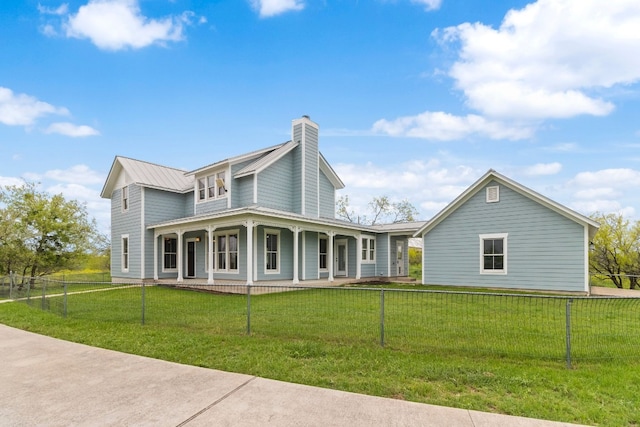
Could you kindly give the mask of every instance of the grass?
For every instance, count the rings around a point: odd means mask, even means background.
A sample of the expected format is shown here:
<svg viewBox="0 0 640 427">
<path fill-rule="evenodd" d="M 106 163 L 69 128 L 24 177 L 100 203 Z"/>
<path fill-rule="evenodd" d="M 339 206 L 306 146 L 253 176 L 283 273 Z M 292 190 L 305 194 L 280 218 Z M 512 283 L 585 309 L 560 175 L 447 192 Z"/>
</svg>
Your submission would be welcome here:
<svg viewBox="0 0 640 427">
<path fill-rule="evenodd" d="M 145 325 L 141 327 L 139 288 L 69 296 L 67 319 L 15 303 L 0 305 L 0 322 L 27 330 L 87 344 L 181 363 L 342 390 L 441 405 L 575 423 L 612 426 L 640 425 L 640 364 L 635 351 L 625 358 L 626 351 L 609 347 L 639 339 L 640 332 L 628 332 L 577 343 L 577 362 L 572 369 L 566 369 L 563 357 L 563 342 L 547 343 L 555 334 L 548 331 L 563 325 L 549 299 L 542 299 L 546 305 L 528 304 L 527 319 L 522 318 L 522 304 L 507 303 L 511 297 L 498 297 L 500 304 L 481 295 L 465 300 L 449 294 L 430 294 L 428 301 L 416 296 L 422 293 L 385 291 L 386 347 L 379 346 L 379 292 L 364 290 L 315 290 L 251 296 L 251 335 L 246 335 L 247 300 L 241 295 L 214 295 L 155 287 L 146 289 Z M 603 322 L 639 324 L 638 306 L 622 307 L 633 313 L 620 320 L 609 310 L 590 311 L 575 302 L 576 333 Z M 517 335 L 531 334 L 534 345 L 518 344 Z M 503 330 L 497 331 L 498 318 L 515 320 Z M 60 298 L 50 298 L 51 311 L 60 311 Z M 554 349 L 559 343 L 561 348 L 544 358 L 540 349 Z M 601 347 L 601 353 L 593 353 L 593 347 Z M 618 355 L 615 359 L 603 358 L 611 354 Z M 548 344 L 536 345 L 539 339 Z M 519 334 L 506 335 L 511 330 Z"/>
</svg>

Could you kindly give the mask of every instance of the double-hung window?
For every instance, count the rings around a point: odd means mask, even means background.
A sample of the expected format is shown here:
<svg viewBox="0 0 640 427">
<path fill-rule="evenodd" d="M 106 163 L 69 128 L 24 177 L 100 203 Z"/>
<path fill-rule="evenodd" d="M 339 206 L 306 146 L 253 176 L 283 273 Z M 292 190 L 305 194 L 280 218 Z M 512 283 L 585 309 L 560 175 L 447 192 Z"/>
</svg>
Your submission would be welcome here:
<svg viewBox="0 0 640 427">
<path fill-rule="evenodd" d="M 322 270 L 328 270 L 328 263 L 327 265 L 328 257 L 328 238 L 324 237 L 320 237 L 319 240 L 319 269 Z"/>
<path fill-rule="evenodd" d="M 200 201 L 205 200 L 206 196 L 205 187 L 205 179 L 203 178 L 199 178 L 198 181 L 198 200 Z"/>
<path fill-rule="evenodd" d="M 278 273 L 280 268 L 279 257 L 280 252 L 279 249 L 279 239 L 280 235 L 279 231 L 267 230 L 265 232 L 265 273 Z"/>
<path fill-rule="evenodd" d="M 361 252 L 361 260 L 364 262 L 375 262 L 375 238 L 367 237 L 362 237 L 361 241 L 362 245 Z"/>
<path fill-rule="evenodd" d="M 127 235 L 123 235 L 121 240 L 122 244 L 121 259 L 121 268 L 122 272 L 128 272 L 129 268 L 129 236 Z"/>
<path fill-rule="evenodd" d="M 163 254 L 163 271 L 169 271 L 177 269 L 177 239 L 168 237 L 164 239 Z"/>
<path fill-rule="evenodd" d="M 501 233 L 499 234 L 486 234 L 480 235 L 480 274 L 507 274 L 507 233 Z"/>
<path fill-rule="evenodd" d="M 238 234 L 236 230 L 231 232 L 221 233 L 216 234 L 216 243 L 214 247 L 214 269 L 219 272 L 238 272 L 239 258 L 239 249 Z"/>
</svg>

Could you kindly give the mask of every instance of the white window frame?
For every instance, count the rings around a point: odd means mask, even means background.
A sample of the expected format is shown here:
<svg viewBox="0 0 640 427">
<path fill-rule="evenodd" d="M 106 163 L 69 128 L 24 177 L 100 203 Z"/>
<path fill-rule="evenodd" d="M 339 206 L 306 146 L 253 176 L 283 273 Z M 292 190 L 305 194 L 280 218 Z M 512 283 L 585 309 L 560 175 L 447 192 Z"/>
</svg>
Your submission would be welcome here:
<svg viewBox="0 0 640 427">
<path fill-rule="evenodd" d="M 270 229 L 264 229 L 264 270 L 265 274 L 280 274 L 281 244 L 280 230 Z M 269 253 L 274 252 L 268 250 L 267 243 L 267 235 L 272 235 L 276 236 L 276 244 L 277 244 L 275 253 L 276 257 L 276 268 L 268 269 L 268 257 Z"/>
<path fill-rule="evenodd" d="M 486 203 L 498 203 L 500 200 L 500 187 L 497 185 L 492 186 L 486 187 Z"/>
<path fill-rule="evenodd" d="M 227 198 L 226 177 L 226 171 L 222 170 L 197 178 L 196 183 L 197 199 L 198 203 L 220 199 Z M 224 186 L 219 186 L 217 182 L 218 179 L 222 180 Z"/>
<path fill-rule="evenodd" d="M 130 203 L 129 194 L 129 185 L 122 187 L 121 194 L 122 192 L 121 196 L 122 212 L 127 212 L 129 209 L 129 201 Z"/>
<path fill-rule="evenodd" d="M 129 234 L 125 234 L 121 236 L 121 271 L 125 273 L 129 273 L 130 259 L 130 243 Z M 126 252 L 125 249 L 125 240 L 126 242 Z"/>
<path fill-rule="evenodd" d="M 216 272 L 234 274 L 239 274 L 240 270 L 240 235 L 239 230 L 226 230 L 215 233 L 214 258 L 214 271 Z M 237 240 L 236 250 L 230 252 L 229 237 L 235 235 Z M 235 251 L 236 257 L 236 269 L 231 269 L 229 268 L 231 256 Z M 224 253 L 225 268 L 221 269 L 219 268 L 220 264 L 218 256 Z M 225 241 L 225 245 L 224 252 L 220 251 L 220 237 L 224 237 Z"/>
<path fill-rule="evenodd" d="M 318 268 L 320 272 L 327 272 L 329 269 L 329 263 L 330 261 L 328 257 L 329 249 L 329 238 L 327 237 L 319 236 L 318 243 Z M 321 252 L 321 246 L 320 242 L 323 240 L 326 242 L 325 247 L 325 253 Z M 325 257 L 325 268 L 321 267 L 321 256 L 324 255 Z"/>
<path fill-rule="evenodd" d="M 490 234 L 479 234 L 479 260 L 480 274 L 495 275 L 506 275 L 508 270 L 508 233 L 494 233 Z M 498 270 L 496 269 L 484 269 L 484 240 L 498 240 L 503 239 L 503 269 Z"/>
<path fill-rule="evenodd" d="M 360 257 L 362 263 L 375 263 L 375 245 L 376 247 L 375 237 L 366 235 L 362 235 L 361 238 L 361 246 L 362 244 Z"/>
<path fill-rule="evenodd" d="M 177 237 L 173 237 L 165 236 L 162 242 L 162 272 L 178 272 L 178 247 L 179 242 Z M 167 268 L 166 265 L 165 258 L 167 254 L 174 254 L 176 259 L 175 263 L 176 267 L 171 268 Z M 175 240 L 176 244 L 176 252 L 166 252 L 166 240 Z"/>
</svg>

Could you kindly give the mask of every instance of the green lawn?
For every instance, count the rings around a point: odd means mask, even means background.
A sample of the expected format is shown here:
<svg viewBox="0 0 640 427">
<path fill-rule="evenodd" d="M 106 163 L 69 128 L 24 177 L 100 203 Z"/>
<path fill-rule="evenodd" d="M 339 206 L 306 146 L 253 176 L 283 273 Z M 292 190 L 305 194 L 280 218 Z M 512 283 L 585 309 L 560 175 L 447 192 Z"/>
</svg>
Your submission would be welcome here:
<svg viewBox="0 0 640 427">
<path fill-rule="evenodd" d="M 305 384 L 428 403 L 560 421 L 611 426 L 640 425 L 640 361 L 637 356 L 640 342 L 640 312 L 638 304 L 623 300 L 603 300 L 595 309 L 586 305 L 589 300 L 576 299 L 572 304 L 574 369 L 566 369 L 564 336 L 566 299 L 542 298 L 531 301 L 518 296 L 462 295 L 450 293 L 384 291 L 384 348 L 381 344 L 381 290 L 350 289 L 311 290 L 251 296 L 251 335 L 246 335 L 248 304 L 244 295 L 217 295 L 155 287 L 145 288 L 145 326 L 141 325 L 140 287 L 68 296 L 67 319 L 53 313 L 62 313 L 62 298 L 50 298 L 46 304 L 52 312 L 43 312 L 18 303 L 0 304 L 0 322 L 17 327 L 73 341 L 177 362 Z"/>
</svg>

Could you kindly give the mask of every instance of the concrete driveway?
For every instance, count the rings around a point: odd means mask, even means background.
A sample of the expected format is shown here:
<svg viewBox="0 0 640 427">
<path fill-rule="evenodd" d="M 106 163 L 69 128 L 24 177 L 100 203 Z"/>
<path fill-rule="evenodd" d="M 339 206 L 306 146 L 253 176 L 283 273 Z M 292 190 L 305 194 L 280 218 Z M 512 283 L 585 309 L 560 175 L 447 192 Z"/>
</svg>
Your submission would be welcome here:
<svg viewBox="0 0 640 427">
<path fill-rule="evenodd" d="M 328 426 L 404 426 L 523 427 L 568 426 L 573 424 L 560 423 L 421 404 L 300 385 L 162 361 L 68 342 L 0 325 L 0 352 L 3 362 L 0 371 L 0 425 L 5 426 Z"/>
</svg>

